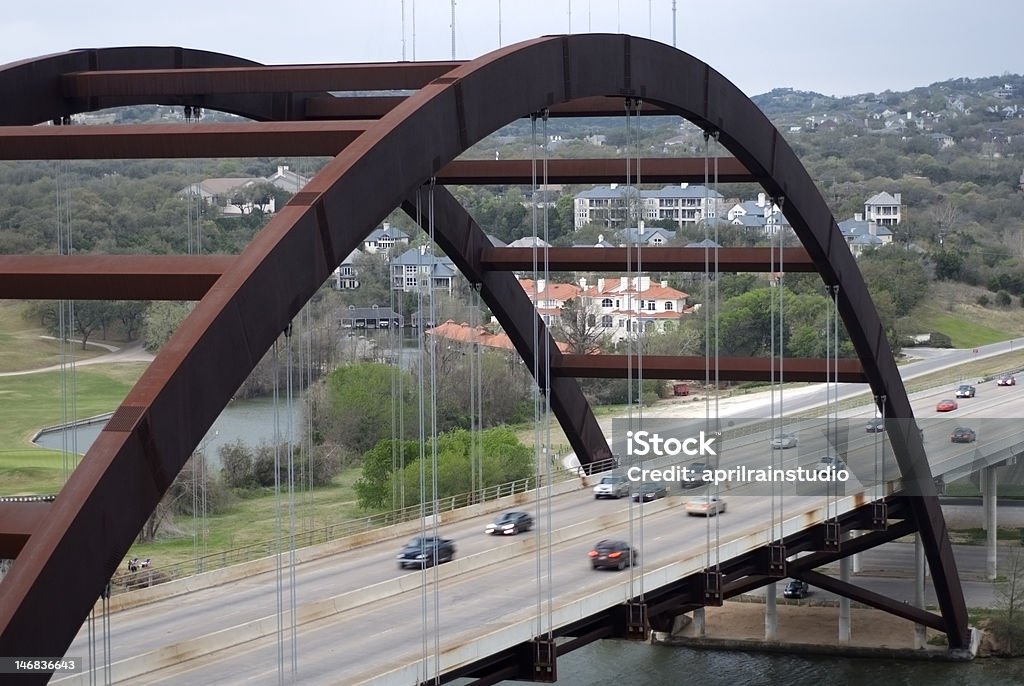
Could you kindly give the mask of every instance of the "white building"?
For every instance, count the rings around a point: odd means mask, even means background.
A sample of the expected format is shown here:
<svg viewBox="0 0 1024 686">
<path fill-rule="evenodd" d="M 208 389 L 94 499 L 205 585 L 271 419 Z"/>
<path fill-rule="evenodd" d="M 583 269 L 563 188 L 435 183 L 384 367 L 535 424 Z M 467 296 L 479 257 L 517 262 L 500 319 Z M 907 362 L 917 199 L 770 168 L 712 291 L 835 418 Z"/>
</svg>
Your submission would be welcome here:
<svg viewBox="0 0 1024 686">
<path fill-rule="evenodd" d="M 451 259 L 444 255 L 437 256 L 427 250 L 426 245 L 411 249 L 391 261 L 391 273 L 392 289 L 407 292 L 432 289 L 436 292 L 442 291 L 451 296 L 457 271 Z"/>
<path fill-rule="evenodd" d="M 603 224 L 611 228 L 620 228 L 630 225 L 636 226 L 640 220 L 650 221 L 663 220 L 675 222 L 679 227 L 715 217 L 721 212 L 722 196 L 718 192 L 703 186 L 691 186 L 684 183 L 677 186 L 666 186 L 657 190 L 640 190 L 633 186 L 620 186 L 616 184 L 595 187 L 577 194 L 574 200 L 574 227 L 579 229 L 589 224 Z"/>
<path fill-rule="evenodd" d="M 901 193 L 891 195 L 886 192 L 882 192 L 867 200 L 864 205 L 864 218 L 881 226 L 891 226 L 900 224 L 902 213 Z"/>
</svg>

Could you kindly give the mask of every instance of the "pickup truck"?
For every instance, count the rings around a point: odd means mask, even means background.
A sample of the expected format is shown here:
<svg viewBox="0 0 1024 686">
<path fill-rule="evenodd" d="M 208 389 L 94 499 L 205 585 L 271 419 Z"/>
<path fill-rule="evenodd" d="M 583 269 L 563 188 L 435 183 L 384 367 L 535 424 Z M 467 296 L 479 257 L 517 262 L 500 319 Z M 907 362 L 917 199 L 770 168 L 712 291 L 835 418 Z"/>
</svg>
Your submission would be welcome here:
<svg viewBox="0 0 1024 686">
<path fill-rule="evenodd" d="M 450 561 L 454 558 L 456 548 L 453 540 L 433 537 L 416 537 L 409 541 L 397 556 L 399 568 L 403 569 L 407 567 L 423 568 Z"/>
</svg>

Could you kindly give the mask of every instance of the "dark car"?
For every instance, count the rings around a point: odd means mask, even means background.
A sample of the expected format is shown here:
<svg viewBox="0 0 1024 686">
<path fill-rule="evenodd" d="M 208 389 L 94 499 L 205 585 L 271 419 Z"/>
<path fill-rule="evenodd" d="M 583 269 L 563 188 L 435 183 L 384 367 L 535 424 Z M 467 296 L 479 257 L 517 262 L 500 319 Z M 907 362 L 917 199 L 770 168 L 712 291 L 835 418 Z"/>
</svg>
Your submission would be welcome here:
<svg viewBox="0 0 1024 686">
<path fill-rule="evenodd" d="M 1012 386 L 1016 385 L 1016 381 L 1014 375 L 1004 375 L 1000 376 L 997 382 L 997 386 Z"/>
<path fill-rule="evenodd" d="M 511 511 L 503 514 L 495 521 L 485 527 L 485 533 L 496 535 L 515 535 L 521 532 L 530 531 L 533 527 L 533 520 L 529 513 L 517 511 Z"/>
<path fill-rule="evenodd" d="M 955 398 L 975 398 L 976 390 L 974 386 L 963 384 L 958 387 L 955 393 Z"/>
<path fill-rule="evenodd" d="M 667 487 L 662 484 L 650 483 L 642 483 L 640 488 L 632 493 L 632 501 L 639 502 L 641 498 L 645 501 L 651 501 L 666 497 L 668 493 Z"/>
<path fill-rule="evenodd" d="M 680 482 L 680 487 L 685 489 L 690 488 L 695 488 L 703 486 L 709 482 L 704 479 L 704 471 L 712 468 L 704 462 L 696 462 L 687 466 L 683 477 Z"/>
<path fill-rule="evenodd" d="M 791 580 L 783 590 L 783 598 L 800 599 L 805 598 L 809 593 L 809 587 L 807 583 L 801 580 Z"/>
<path fill-rule="evenodd" d="M 610 568 L 621 570 L 636 563 L 639 557 L 639 551 L 632 548 L 626 541 L 610 540 L 602 540 L 596 544 L 588 554 L 593 569 Z"/>
<path fill-rule="evenodd" d="M 846 470 L 847 468 L 844 462 L 840 457 L 827 455 L 821 458 L 817 466 L 818 473 L 834 473 L 840 471 Z"/>
<path fill-rule="evenodd" d="M 454 557 L 455 551 L 454 540 L 431 537 L 418 537 L 411 539 L 397 556 L 399 567 L 403 569 L 407 567 L 424 568 L 451 561 Z"/>
<path fill-rule="evenodd" d="M 970 443 L 976 441 L 976 433 L 973 429 L 965 427 L 956 427 L 951 434 L 951 442 L 956 443 Z"/>
</svg>

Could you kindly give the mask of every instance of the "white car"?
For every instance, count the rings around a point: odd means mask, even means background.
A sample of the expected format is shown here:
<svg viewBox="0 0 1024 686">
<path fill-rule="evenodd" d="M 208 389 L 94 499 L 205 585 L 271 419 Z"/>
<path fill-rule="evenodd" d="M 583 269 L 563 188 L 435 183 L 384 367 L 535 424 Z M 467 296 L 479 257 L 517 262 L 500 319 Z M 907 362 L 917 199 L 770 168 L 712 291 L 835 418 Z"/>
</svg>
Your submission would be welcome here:
<svg viewBox="0 0 1024 686">
<path fill-rule="evenodd" d="M 593 488 L 593 492 L 595 499 L 610 498 L 616 499 L 630 496 L 631 488 L 629 480 L 623 476 L 604 476 L 598 484 Z"/>
<path fill-rule="evenodd" d="M 796 435 L 787 433 L 779 433 L 770 442 L 772 449 L 787 449 L 796 447 L 798 443 Z"/>
<path fill-rule="evenodd" d="M 685 504 L 685 510 L 688 515 L 701 516 L 715 516 L 726 511 L 726 502 L 717 496 L 703 496 L 691 499 Z"/>
</svg>

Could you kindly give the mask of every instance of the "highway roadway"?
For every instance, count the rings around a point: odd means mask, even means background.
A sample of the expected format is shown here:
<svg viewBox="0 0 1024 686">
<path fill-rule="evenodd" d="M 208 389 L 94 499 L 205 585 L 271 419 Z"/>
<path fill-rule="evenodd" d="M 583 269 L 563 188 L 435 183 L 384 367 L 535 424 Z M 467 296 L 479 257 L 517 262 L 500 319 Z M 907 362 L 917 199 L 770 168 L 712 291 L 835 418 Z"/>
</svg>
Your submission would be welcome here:
<svg viewBox="0 0 1024 686">
<path fill-rule="evenodd" d="M 296 605 L 308 606 L 348 591 L 356 592 L 405 574 L 411 586 L 376 603 L 347 609 L 297 627 L 299 673 L 290 683 L 356 684 L 435 652 L 431 629 L 424 631 L 423 618 L 433 619 L 435 597 L 439 605 L 441 650 L 517 620 L 535 616 L 539 602 L 545 612 L 549 590 L 556 605 L 603 588 L 621 586 L 623 599 L 639 593 L 639 573 L 591 571 L 586 553 L 599 538 L 622 538 L 637 541 L 643 571 L 691 557 L 707 557 L 709 540 L 727 540 L 762 530 L 771 517 L 771 504 L 763 497 L 727 497 L 729 508 L 724 516 L 708 520 L 683 516 L 682 504 L 690 494 L 676 490 L 670 498 L 645 507 L 641 525 L 640 507 L 623 501 L 595 501 L 589 491 L 576 491 L 552 499 L 550 523 L 541 511 L 537 530 L 510 540 L 484 535 L 485 518 L 445 527 L 439 533 L 458 542 L 457 560 L 499 548 L 498 561 L 451 578 L 443 578 L 447 564 L 437 568 L 439 583 L 433 586 L 434 572 L 399 572 L 394 557 L 403 540 L 380 541 L 338 556 L 304 564 L 296 569 Z M 111 617 L 113 663 L 277 615 L 277 578 L 273 572 L 121 612 Z M 230 684 L 276 682 L 279 653 L 275 633 L 233 648 L 186 662 L 173 655 L 152 662 L 175 663 L 128 681 L 135 683 L 183 683 Z M 981 417 L 1020 417 L 1024 407 L 1023 387 L 998 388 L 993 384 L 978 385 L 978 397 L 961 401 L 960 408 L 940 421 L 924 423 L 931 458 L 945 460 L 964 447 L 948 443 L 949 427 Z M 811 465 L 824 448 L 819 431 L 800 431 L 800 448 L 773 452 L 784 466 Z M 766 435 L 746 438 L 748 449 L 731 448 L 721 466 L 753 462 L 756 454 L 764 467 L 769 453 Z M 935 417 L 935 402 L 951 394 L 950 388 L 915 396 L 915 414 L 926 419 Z M 876 435 L 863 433 L 863 424 L 854 420 L 850 434 L 855 444 L 851 455 L 874 451 Z M 557 534 L 550 556 L 551 582 L 538 589 L 538 563 L 545 578 L 549 556 L 534 554 L 535 543 L 544 546 L 548 530 Z M 824 501 L 820 496 L 786 497 L 786 517 L 815 508 Z M 84 629 L 66 654 L 89 655 Z M 850 457 L 854 473 L 867 480 L 856 458 Z M 287 671 L 291 647 L 285 646 L 283 657 Z M 53 683 L 76 683 L 74 677 Z"/>
</svg>

